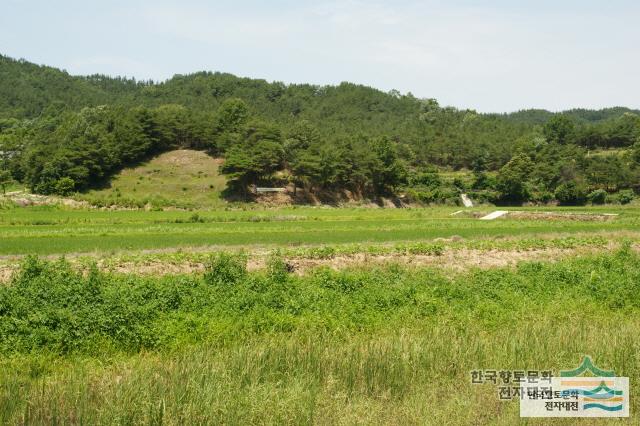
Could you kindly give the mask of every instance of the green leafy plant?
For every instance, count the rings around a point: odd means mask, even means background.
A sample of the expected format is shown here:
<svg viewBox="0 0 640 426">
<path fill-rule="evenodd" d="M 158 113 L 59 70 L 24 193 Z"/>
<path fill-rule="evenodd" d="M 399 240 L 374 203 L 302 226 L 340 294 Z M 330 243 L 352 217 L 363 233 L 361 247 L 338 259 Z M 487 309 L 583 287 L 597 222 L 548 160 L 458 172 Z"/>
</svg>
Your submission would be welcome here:
<svg viewBox="0 0 640 426">
<path fill-rule="evenodd" d="M 589 202 L 596 205 L 601 205 L 605 203 L 608 194 L 605 190 L 601 189 L 597 189 L 599 190 L 595 190 L 588 194 L 587 198 L 588 198 Z"/>
<path fill-rule="evenodd" d="M 205 267 L 204 279 L 208 284 L 217 285 L 230 285 L 237 284 L 243 280 L 247 274 L 247 257 L 244 253 L 232 254 L 224 252 L 220 252 L 212 256 L 206 264 Z"/>
</svg>

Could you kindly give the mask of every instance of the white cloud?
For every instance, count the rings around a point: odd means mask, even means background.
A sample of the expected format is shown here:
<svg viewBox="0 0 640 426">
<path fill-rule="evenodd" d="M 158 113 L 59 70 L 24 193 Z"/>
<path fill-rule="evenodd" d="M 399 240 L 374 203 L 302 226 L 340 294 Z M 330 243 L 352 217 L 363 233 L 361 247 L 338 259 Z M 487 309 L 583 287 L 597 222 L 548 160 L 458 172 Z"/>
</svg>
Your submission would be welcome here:
<svg viewBox="0 0 640 426">
<path fill-rule="evenodd" d="M 178 38 L 210 44 L 261 44 L 278 40 L 284 40 L 291 32 L 292 28 L 296 26 L 296 20 L 289 20 L 286 16 L 273 14 L 256 16 L 248 13 L 230 13 L 229 11 L 206 8 L 185 8 L 178 5 L 162 5 L 157 7 L 147 8 L 141 12 L 141 17 L 148 27 L 157 33 L 167 33 Z"/>
<path fill-rule="evenodd" d="M 340 26 L 352 28 L 361 28 L 371 25 L 395 25 L 401 23 L 402 19 L 401 15 L 392 8 L 375 2 L 367 2 L 351 0 L 322 3 L 311 7 L 308 11 L 322 18 L 326 19 L 331 23 Z"/>
</svg>

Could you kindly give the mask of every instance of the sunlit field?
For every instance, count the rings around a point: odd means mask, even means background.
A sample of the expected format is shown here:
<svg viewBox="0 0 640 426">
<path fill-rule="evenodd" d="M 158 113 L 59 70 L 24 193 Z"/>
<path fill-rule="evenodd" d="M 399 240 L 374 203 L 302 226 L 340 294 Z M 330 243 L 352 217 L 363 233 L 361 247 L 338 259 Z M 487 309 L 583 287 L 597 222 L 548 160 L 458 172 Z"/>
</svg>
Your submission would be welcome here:
<svg viewBox="0 0 640 426">
<path fill-rule="evenodd" d="M 253 424 L 514 424 L 519 418 L 518 401 L 500 401 L 496 386 L 471 384 L 471 369 L 522 369 L 557 370 L 575 367 L 585 354 L 633 382 L 639 381 L 640 285 L 640 210 L 630 205 L 593 208 L 517 208 L 517 213 L 492 221 L 478 220 L 490 208 L 413 208 L 407 209 L 335 208 L 231 209 L 216 211 L 124 211 L 72 210 L 54 207 L 14 208 L 0 211 L 0 278 L 4 279 L 0 292 L 0 422 L 10 424 Z M 602 424 L 567 420 L 557 424 Z M 633 398 L 631 412 L 640 408 Z"/>
<path fill-rule="evenodd" d="M 204 246 L 250 246 L 255 245 L 288 246 L 315 244 L 375 243 L 409 241 L 426 241 L 438 238 L 450 238 L 455 236 L 468 239 L 519 236 L 534 236 L 538 234 L 619 231 L 636 232 L 640 227 L 640 210 L 636 207 L 605 206 L 587 208 L 511 209 L 521 211 L 552 211 L 576 215 L 570 218 L 549 220 L 543 216 L 521 218 L 517 216 L 491 221 L 480 221 L 475 217 L 491 211 L 488 207 L 452 216 L 459 208 L 428 208 L 398 209 L 302 207 L 264 210 L 260 209 L 208 211 L 105 211 L 61 210 L 51 207 L 0 210 L 0 254 L 51 254 L 122 250 L 157 249 Z M 580 213 L 594 214 L 611 213 L 620 215 L 606 220 L 591 220 Z"/>
<path fill-rule="evenodd" d="M 189 425 L 378 425 L 383 426 L 640 425 L 640 86 L 637 78 L 640 2 L 625 1 L 606 8 L 595 2 L 433 1 L 195 2 L 171 0 L 131 2 L 36 2 L 5 0 L 0 9 L 0 426 L 7 425 Z"/>
</svg>

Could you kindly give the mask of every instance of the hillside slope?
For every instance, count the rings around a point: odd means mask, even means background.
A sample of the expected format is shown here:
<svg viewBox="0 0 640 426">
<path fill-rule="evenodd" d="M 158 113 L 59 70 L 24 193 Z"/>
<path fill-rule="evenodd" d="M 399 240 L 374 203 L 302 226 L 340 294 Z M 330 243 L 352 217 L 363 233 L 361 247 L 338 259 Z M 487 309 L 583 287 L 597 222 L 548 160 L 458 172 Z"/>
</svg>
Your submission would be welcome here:
<svg viewBox="0 0 640 426">
<path fill-rule="evenodd" d="M 98 206 L 109 206 L 113 205 L 129 207 L 165 207 L 170 206 L 188 208 L 209 208 L 219 206 L 224 203 L 221 199 L 220 195 L 226 184 L 224 177 L 218 174 L 218 170 L 221 160 L 215 159 L 200 151 L 188 150 L 175 150 L 164 153 L 137 167 L 125 169 L 115 176 L 108 188 L 90 191 L 78 197 Z"/>
<path fill-rule="evenodd" d="M 64 71 L 53 67 L 37 65 L 24 60 L 15 60 L 0 54 L 0 118 L 33 118 L 43 114 L 52 114 L 62 109 L 68 108 L 74 110 L 87 106 L 93 106 L 111 103 L 121 100 L 127 95 L 138 89 L 139 84 L 133 80 L 95 75 L 88 77 L 73 76 Z"/>
</svg>

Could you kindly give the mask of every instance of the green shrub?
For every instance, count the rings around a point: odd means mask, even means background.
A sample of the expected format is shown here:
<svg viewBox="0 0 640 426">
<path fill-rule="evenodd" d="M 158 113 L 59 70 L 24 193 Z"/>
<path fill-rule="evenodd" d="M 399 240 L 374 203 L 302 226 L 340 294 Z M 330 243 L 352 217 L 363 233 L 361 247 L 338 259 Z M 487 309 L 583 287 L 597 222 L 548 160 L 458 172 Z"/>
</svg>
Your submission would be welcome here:
<svg viewBox="0 0 640 426">
<path fill-rule="evenodd" d="M 234 254 L 220 252 L 211 257 L 205 267 L 204 279 L 208 284 L 225 285 L 237 284 L 245 278 L 247 274 L 246 264 L 248 259 L 244 253 Z"/>
<path fill-rule="evenodd" d="M 456 322 L 463 318 L 492 325 L 505 325 L 533 310 L 547 308 L 551 312 L 569 299 L 574 307 L 588 307 L 605 315 L 612 315 L 611 309 L 624 309 L 634 316 L 640 308 L 640 257 L 628 245 L 617 253 L 547 263 L 535 262 L 519 264 L 517 268 L 499 268 L 447 275 L 437 270 L 421 268 L 405 269 L 396 265 L 377 268 L 335 271 L 328 268 L 318 269 L 303 277 L 288 275 L 286 265 L 276 253 L 268 263 L 268 274 L 247 274 L 245 256 L 219 254 L 211 259 L 204 280 L 194 276 L 145 277 L 101 274 L 94 265 L 84 271 L 74 270 L 67 261 L 47 262 L 29 256 L 11 283 L 0 287 L 0 354 L 47 352 L 89 354 L 170 347 L 181 342 L 200 342 L 204 340 L 227 342 L 260 333 L 290 332 L 296 329 L 335 332 L 346 330 L 364 331 L 391 324 L 424 324 L 424 320 L 436 316 Z M 427 244 L 398 247 L 398 250 L 438 254 L 442 247 Z"/>
<path fill-rule="evenodd" d="M 406 194 L 409 201 L 418 202 L 428 204 L 457 204 L 459 201 L 459 195 L 457 191 L 448 187 L 440 187 L 436 188 L 427 188 L 409 189 Z"/>
<path fill-rule="evenodd" d="M 458 191 L 462 191 L 462 192 L 466 191 L 467 187 L 466 183 L 465 183 L 461 178 L 457 177 L 453 179 L 452 183 L 453 187 L 457 189 Z"/>
<path fill-rule="evenodd" d="M 549 203 L 554 200 L 554 194 L 548 191 L 537 191 L 532 194 L 532 201 L 533 201 L 537 203 L 542 203 L 544 204 Z"/>
<path fill-rule="evenodd" d="M 608 195 L 606 191 L 602 189 L 599 189 L 592 191 L 587 197 L 589 201 L 593 204 L 600 205 L 604 204 L 606 201 L 607 195 Z"/>
<path fill-rule="evenodd" d="M 501 201 L 507 203 L 521 203 L 530 199 L 531 189 L 528 180 L 535 165 L 528 156 L 524 154 L 517 154 L 506 164 L 501 168 L 496 177 L 496 189 L 501 195 Z"/>
<path fill-rule="evenodd" d="M 500 199 L 500 195 L 497 191 L 489 189 L 474 191 L 469 194 L 470 198 L 476 203 L 495 203 Z"/>
<path fill-rule="evenodd" d="M 436 188 L 441 186 L 442 182 L 438 173 L 436 172 L 422 172 L 424 173 L 419 173 L 409 178 L 409 184 L 414 187 L 421 187 Z"/>
<path fill-rule="evenodd" d="M 0 288 L 0 351 L 5 352 L 23 351 L 28 352 L 44 348 L 56 352 L 93 351 L 96 346 L 117 347 L 127 350 L 137 350 L 143 347 L 155 347 L 159 342 L 159 335 L 152 324 L 162 313 L 180 306 L 180 292 L 189 289 L 175 283 L 140 279 L 112 280 L 98 272 L 95 267 L 90 267 L 88 273 L 84 274 L 80 271 L 74 271 L 64 259 L 54 262 L 45 262 L 29 256 L 23 264 L 21 271 L 9 286 Z"/>
<path fill-rule="evenodd" d="M 631 203 L 634 199 L 635 197 L 635 193 L 631 190 L 623 190 L 619 192 L 617 197 L 620 204 L 627 204 Z"/>
<path fill-rule="evenodd" d="M 319 259 L 330 259 L 334 257 L 337 253 L 335 247 L 329 246 L 320 246 L 316 247 L 312 247 L 304 254 L 310 258 Z"/>
<path fill-rule="evenodd" d="M 74 180 L 68 177 L 63 177 L 56 182 L 55 187 L 55 193 L 62 196 L 67 196 L 71 194 L 75 189 L 76 184 Z"/>
<path fill-rule="evenodd" d="M 197 213 L 194 213 L 189 217 L 188 222 L 191 223 L 204 223 L 205 221 L 206 220 Z"/>
<path fill-rule="evenodd" d="M 496 179 L 484 172 L 480 172 L 478 173 L 474 173 L 474 179 L 472 185 L 472 189 L 477 191 L 484 190 L 494 190 L 496 183 Z"/>
<path fill-rule="evenodd" d="M 268 275 L 272 281 L 280 283 L 284 283 L 286 281 L 289 274 L 292 270 L 291 266 L 284 261 L 282 256 L 280 252 L 277 251 L 271 254 L 267 262 L 267 267 Z"/>
<path fill-rule="evenodd" d="M 396 251 L 407 254 L 416 255 L 430 255 L 439 256 L 444 253 L 444 246 L 439 243 L 428 243 L 418 242 L 414 243 L 405 245 L 400 245 L 396 246 Z"/>
<path fill-rule="evenodd" d="M 584 205 L 586 202 L 586 192 L 584 187 L 573 181 L 568 182 L 564 183 L 557 187 L 555 193 L 555 198 L 563 205 Z"/>
</svg>

